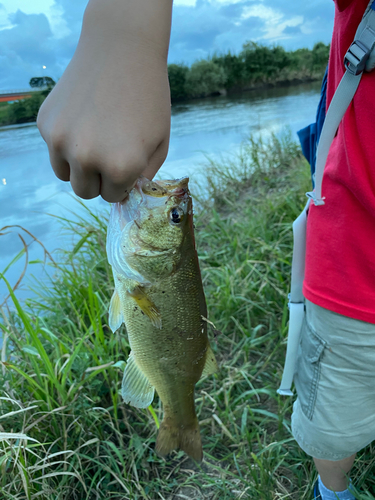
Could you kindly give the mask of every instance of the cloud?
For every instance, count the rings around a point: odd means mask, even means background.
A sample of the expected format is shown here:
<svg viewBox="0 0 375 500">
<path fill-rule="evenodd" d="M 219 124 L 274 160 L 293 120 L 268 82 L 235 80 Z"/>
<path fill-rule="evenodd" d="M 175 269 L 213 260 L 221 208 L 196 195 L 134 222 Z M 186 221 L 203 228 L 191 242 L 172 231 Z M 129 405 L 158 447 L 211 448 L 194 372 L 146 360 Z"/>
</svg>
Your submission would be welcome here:
<svg viewBox="0 0 375 500">
<path fill-rule="evenodd" d="M 41 73 L 43 65 L 49 66 L 55 64 L 55 54 L 53 48 L 53 43 L 52 34 L 47 17 L 43 14 L 35 14 L 27 15 L 19 10 L 15 13 L 8 16 L 11 27 L 0 31 L 0 65 L 2 69 L 2 77 L 0 82 L 0 86 L 4 88 L 25 87 L 28 79 Z M 22 74 L 27 76 L 21 79 Z"/>
<path fill-rule="evenodd" d="M 9 24 L 8 16 L 5 8 L 3 4 L 0 3 L 0 30 L 1 30 L 8 26 Z"/>
<path fill-rule="evenodd" d="M 288 36 L 292 36 L 297 34 L 301 34 L 301 26 L 286 26 L 282 31 L 282 33 Z"/>
<path fill-rule="evenodd" d="M 333 22 L 334 6 L 324 0 L 313 0 L 309 2 L 285 2 L 285 0 L 197 0 L 193 6 L 182 5 L 175 1 L 174 6 L 169 62 L 183 62 L 190 64 L 200 58 L 208 57 L 215 52 L 239 52 L 245 42 L 251 40 L 270 45 L 278 43 L 288 50 L 294 50 L 301 47 L 311 48 L 318 41 L 329 43 L 331 35 Z"/>
<path fill-rule="evenodd" d="M 196 0 L 174 0 L 174 6 L 184 6 L 195 7 L 196 3 Z"/>
<path fill-rule="evenodd" d="M 238 53 L 244 43 L 251 40 L 266 44 L 280 44 L 289 51 L 302 47 L 311 47 L 318 41 L 329 43 L 332 31 L 334 11 L 334 4 L 325 0 L 311 0 L 307 2 L 285 2 L 285 0 L 174 0 L 172 30 L 169 57 L 169 62 L 183 62 L 190 64 L 198 59 L 207 57 L 216 52 L 222 53 L 229 51 Z M 73 55 L 79 39 L 84 11 L 88 0 L 54 0 L 53 5 L 50 0 L 30 3 L 26 13 L 20 9 L 15 12 L 11 12 L 21 0 L 1 0 L 0 5 L 0 88 L 5 89 L 27 87 L 30 77 L 42 75 L 42 64 L 47 66 L 46 75 L 56 79 L 60 77 Z M 34 13 L 29 13 L 33 5 L 37 9 Z M 41 13 L 42 4 L 47 6 Z"/>
<path fill-rule="evenodd" d="M 75 37 L 77 42 L 81 30 L 84 11 L 89 0 L 55 0 L 55 8 L 57 8 L 61 16 L 69 27 L 71 34 Z"/>
<path fill-rule="evenodd" d="M 244 8 L 253 3 L 249 1 L 244 1 L 233 4 L 206 0 L 197 0 L 195 8 L 174 6 L 170 50 L 170 62 L 184 62 L 189 64 L 200 58 L 207 57 L 215 52 L 231 51 L 238 52 L 245 41 L 261 36 L 262 22 L 257 18 L 247 19 L 241 18 Z"/>
</svg>

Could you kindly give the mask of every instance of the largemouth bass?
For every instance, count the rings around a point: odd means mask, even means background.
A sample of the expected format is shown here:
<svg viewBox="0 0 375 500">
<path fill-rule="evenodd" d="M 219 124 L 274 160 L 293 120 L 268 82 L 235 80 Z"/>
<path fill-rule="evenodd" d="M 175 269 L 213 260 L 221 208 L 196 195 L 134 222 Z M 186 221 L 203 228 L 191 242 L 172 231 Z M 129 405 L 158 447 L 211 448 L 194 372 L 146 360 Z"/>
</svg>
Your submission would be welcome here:
<svg viewBox="0 0 375 500">
<path fill-rule="evenodd" d="M 155 389 L 163 403 L 164 417 L 158 433 L 155 450 L 159 455 L 164 456 L 175 449 L 180 448 L 197 461 L 202 460 L 202 445 L 194 401 L 194 387 L 203 374 L 211 374 L 217 370 L 217 365 L 207 337 L 207 312 L 194 237 L 192 201 L 188 188 L 188 177 L 178 180 L 153 182 L 141 177 L 125 202 L 112 205 L 107 237 L 107 256 L 113 271 L 115 286 L 109 309 L 109 326 L 114 332 L 125 322 L 131 350 L 124 373 L 122 385 L 122 395 L 125 402 L 140 408 L 146 408 L 152 403 Z"/>
</svg>

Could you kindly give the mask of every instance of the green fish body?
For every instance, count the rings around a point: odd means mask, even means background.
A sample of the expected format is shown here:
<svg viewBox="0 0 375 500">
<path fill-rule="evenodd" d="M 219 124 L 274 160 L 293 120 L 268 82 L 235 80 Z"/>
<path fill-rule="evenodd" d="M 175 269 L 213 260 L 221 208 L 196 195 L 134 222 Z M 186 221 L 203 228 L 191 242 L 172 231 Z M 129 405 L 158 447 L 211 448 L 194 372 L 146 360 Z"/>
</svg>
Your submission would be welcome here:
<svg viewBox="0 0 375 500">
<path fill-rule="evenodd" d="M 188 189 L 188 179 L 153 182 L 141 177 L 125 203 L 113 205 L 108 229 L 107 248 L 108 258 L 114 272 L 115 290 L 110 304 L 109 325 L 114 332 L 124 321 L 128 334 L 131 351 L 124 374 L 122 392 L 125 402 L 141 408 L 150 406 L 156 390 L 163 404 L 164 418 L 160 426 L 155 449 L 162 456 L 179 447 L 198 462 L 202 460 L 202 448 L 198 422 L 195 411 L 194 396 L 194 387 L 203 374 L 213 373 L 218 368 L 207 337 L 207 310 L 194 240 L 192 202 Z"/>
</svg>

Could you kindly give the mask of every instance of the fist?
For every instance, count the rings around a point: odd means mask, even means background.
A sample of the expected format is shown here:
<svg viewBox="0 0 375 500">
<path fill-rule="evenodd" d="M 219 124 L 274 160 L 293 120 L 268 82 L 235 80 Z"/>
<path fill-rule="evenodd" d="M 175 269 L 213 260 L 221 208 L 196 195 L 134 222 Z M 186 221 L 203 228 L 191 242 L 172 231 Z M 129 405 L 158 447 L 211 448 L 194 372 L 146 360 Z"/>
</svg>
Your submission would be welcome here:
<svg viewBox="0 0 375 500">
<path fill-rule="evenodd" d="M 59 179 L 70 182 L 75 193 L 81 198 L 88 199 L 101 195 L 107 202 L 118 202 L 124 200 L 140 175 L 152 180 L 167 156 L 170 131 L 170 95 L 166 59 L 151 50 L 146 50 L 138 44 L 126 43 L 120 38 L 113 40 L 102 40 L 99 33 L 94 36 L 86 35 L 84 29 L 76 53 L 63 75 L 40 109 L 37 120 L 37 126 L 48 147 L 52 168 Z"/>
</svg>

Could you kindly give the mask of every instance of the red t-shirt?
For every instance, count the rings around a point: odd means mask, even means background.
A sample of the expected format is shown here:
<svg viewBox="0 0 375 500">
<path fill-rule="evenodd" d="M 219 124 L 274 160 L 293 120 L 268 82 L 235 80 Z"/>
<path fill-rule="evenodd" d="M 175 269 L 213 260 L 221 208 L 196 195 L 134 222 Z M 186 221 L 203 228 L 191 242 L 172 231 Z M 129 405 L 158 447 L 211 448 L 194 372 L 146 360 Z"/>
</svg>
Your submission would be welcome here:
<svg viewBox="0 0 375 500">
<path fill-rule="evenodd" d="M 307 233 L 306 270 L 303 291 L 306 298 L 317 305 L 346 316 L 375 324 L 375 70 L 369 73 L 364 73 L 354 98 L 345 114 L 329 152 L 322 184 L 322 194 L 325 198 L 325 205 L 316 207 L 312 203 L 308 216 Z M 353 40 L 357 28 L 368 4 L 368 0 L 335 0 L 336 8 L 328 74 L 327 107 L 344 73 L 343 58 Z"/>
</svg>

